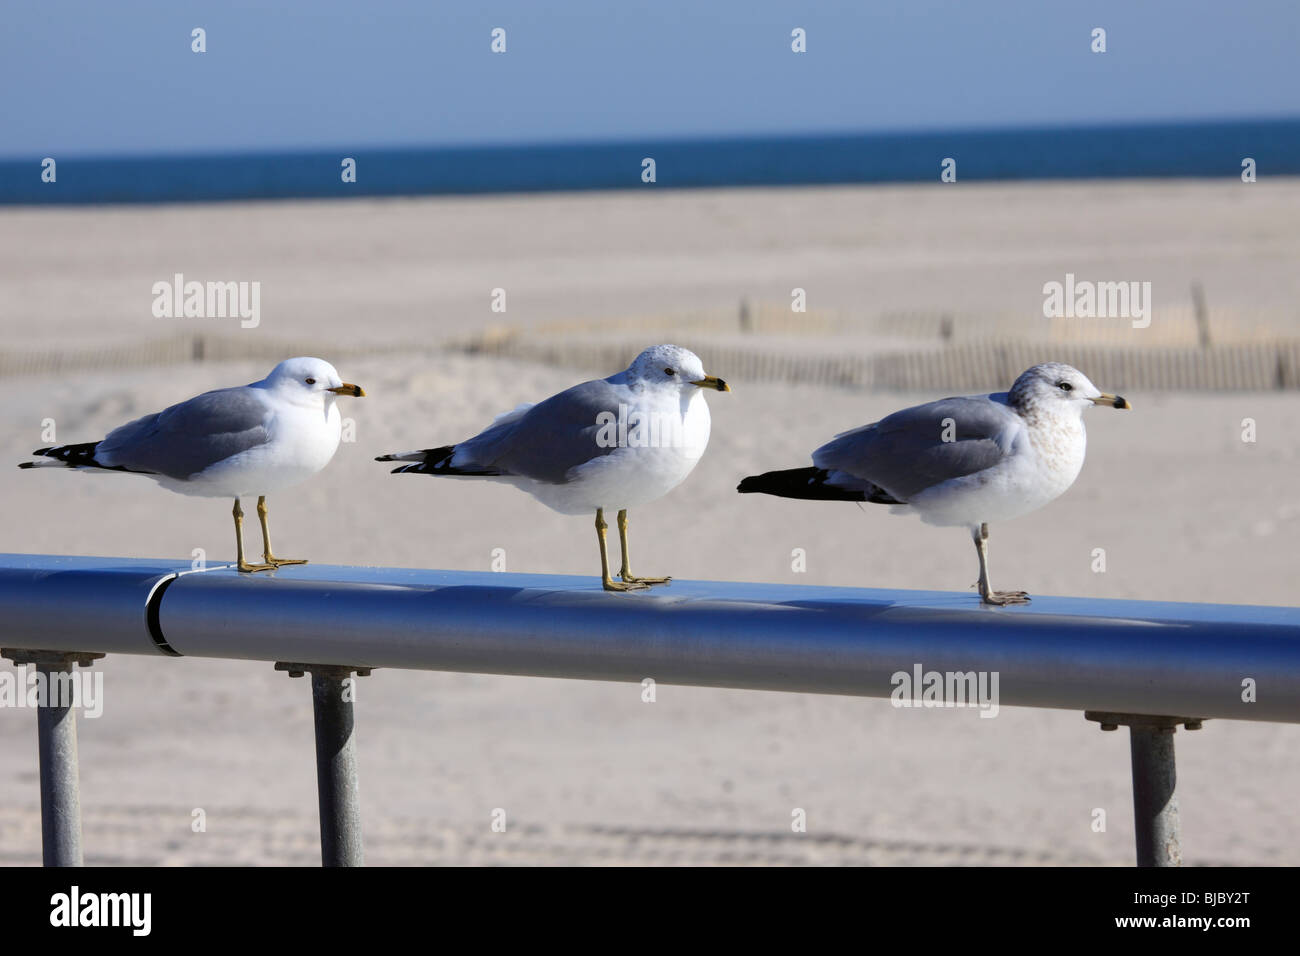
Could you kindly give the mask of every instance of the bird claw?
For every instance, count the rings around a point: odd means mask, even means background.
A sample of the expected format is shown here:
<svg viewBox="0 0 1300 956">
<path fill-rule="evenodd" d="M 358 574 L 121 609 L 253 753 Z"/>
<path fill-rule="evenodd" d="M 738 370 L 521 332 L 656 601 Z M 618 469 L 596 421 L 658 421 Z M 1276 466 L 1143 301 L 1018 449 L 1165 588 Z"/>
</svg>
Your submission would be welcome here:
<svg viewBox="0 0 1300 956">
<path fill-rule="evenodd" d="M 626 583 L 635 584 L 641 584 L 649 587 L 667 584 L 672 581 L 672 576 L 658 577 L 648 577 L 636 576 L 628 574 L 620 574 L 621 579 Z"/>
<path fill-rule="evenodd" d="M 618 592 L 625 592 L 648 589 L 651 585 L 638 581 L 620 582 L 611 579 L 602 581 L 604 590 Z"/>
<path fill-rule="evenodd" d="M 995 606 L 1003 606 L 1030 603 L 1030 598 L 1027 592 L 1021 591 L 995 591 L 982 596 L 983 603 Z"/>
</svg>

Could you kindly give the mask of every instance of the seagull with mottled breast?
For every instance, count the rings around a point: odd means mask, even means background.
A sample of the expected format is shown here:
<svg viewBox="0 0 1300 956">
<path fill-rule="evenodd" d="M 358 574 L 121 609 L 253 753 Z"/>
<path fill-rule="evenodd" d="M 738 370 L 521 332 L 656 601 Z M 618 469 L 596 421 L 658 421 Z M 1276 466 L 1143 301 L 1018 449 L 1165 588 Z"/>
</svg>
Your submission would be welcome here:
<svg viewBox="0 0 1300 956">
<path fill-rule="evenodd" d="M 944 399 L 898 411 L 874 423 L 841 434 L 812 452 L 813 466 L 746 477 L 736 490 L 792 498 L 868 502 L 892 505 L 895 512 L 918 514 L 926 524 L 969 527 L 980 560 L 979 594 L 986 605 L 1025 604 L 1029 599 L 1025 591 L 993 591 L 988 578 L 988 523 L 1026 515 L 1060 496 L 1073 484 L 1083 465 L 1087 442 L 1081 413 L 1093 404 L 1128 410 L 1132 406 L 1121 396 L 1103 393 L 1077 369 L 1059 362 L 1036 365 L 1019 376 L 1009 392 Z"/>
</svg>

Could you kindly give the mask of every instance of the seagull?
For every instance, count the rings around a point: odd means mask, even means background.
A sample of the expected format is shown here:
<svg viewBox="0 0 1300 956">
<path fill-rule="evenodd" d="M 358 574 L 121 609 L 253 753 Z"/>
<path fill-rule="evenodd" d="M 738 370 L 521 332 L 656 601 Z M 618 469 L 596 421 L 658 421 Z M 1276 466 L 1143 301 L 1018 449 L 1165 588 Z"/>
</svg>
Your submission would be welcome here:
<svg viewBox="0 0 1300 956">
<path fill-rule="evenodd" d="M 691 351 L 672 345 L 656 345 L 641 352 L 627 369 L 609 377 L 576 385 L 537 404 L 525 404 L 497 417 L 487 429 L 460 444 L 380 456 L 375 460 L 411 462 L 394 468 L 392 472 L 488 479 L 516 486 L 559 513 L 574 515 L 594 512 L 600 554 L 603 589 L 624 592 L 668 583 L 672 578 L 633 576 L 629 566 L 627 510 L 656 500 L 680 484 L 694 468 L 705 450 L 710 432 L 710 413 L 703 394 L 705 390 L 730 391 L 726 381 L 706 374 L 701 360 Z M 611 578 L 606 539 L 605 510 L 616 510 L 622 558 L 619 582 Z"/>
<path fill-rule="evenodd" d="M 1033 366 L 1018 377 L 1009 392 L 945 399 L 901 410 L 875 423 L 840 434 L 812 453 L 813 466 L 746 477 L 736 489 L 742 493 L 762 493 L 791 498 L 868 502 L 892 505 L 894 513 L 916 513 L 929 525 L 969 527 L 980 560 L 979 592 L 985 605 L 1028 604 L 1026 591 L 994 591 L 989 583 L 988 558 L 989 522 L 1014 518 L 1036 510 L 1061 495 L 1073 484 L 1084 462 L 1086 441 L 1082 412 L 1093 404 L 1128 410 L 1133 406 L 1124 398 L 1099 391 L 1088 378 L 1068 364 L 1048 363 Z"/>
<path fill-rule="evenodd" d="M 269 571 L 284 565 L 305 564 L 307 560 L 276 558 L 271 550 L 265 495 L 295 485 L 323 469 L 335 454 L 341 438 L 341 417 L 335 401 L 340 396 L 364 397 L 363 388 L 343 382 L 333 366 L 319 358 L 299 357 L 280 362 L 264 380 L 249 385 L 210 391 L 114 429 L 101 441 L 41 448 L 31 454 L 52 460 L 20 463 L 19 468 L 56 467 L 145 474 L 170 491 L 201 497 L 232 497 L 239 572 Z M 251 564 L 245 560 L 240 497 L 258 495 L 257 511 L 264 541 L 263 564 Z"/>
</svg>

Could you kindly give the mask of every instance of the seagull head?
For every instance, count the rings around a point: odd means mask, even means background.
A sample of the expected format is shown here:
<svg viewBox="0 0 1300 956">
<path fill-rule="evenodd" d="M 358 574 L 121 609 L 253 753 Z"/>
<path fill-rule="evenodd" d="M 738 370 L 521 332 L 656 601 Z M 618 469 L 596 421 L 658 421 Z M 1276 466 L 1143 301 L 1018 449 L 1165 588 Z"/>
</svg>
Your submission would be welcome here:
<svg viewBox="0 0 1300 956">
<path fill-rule="evenodd" d="M 721 391 L 731 391 L 730 386 L 722 379 L 706 374 L 701 359 L 691 351 L 674 345 L 666 344 L 650 347 L 639 354 L 627 371 L 628 381 L 654 387 L 668 387 L 693 390 L 697 388 Z"/>
<path fill-rule="evenodd" d="M 344 382 L 331 364 L 319 358 L 298 357 L 285 360 L 277 365 L 260 385 L 296 401 L 322 401 L 328 404 L 341 395 L 364 397 L 365 391 L 359 386 Z"/>
<path fill-rule="evenodd" d="M 1121 396 L 1102 392 L 1082 373 L 1071 366 L 1061 363 L 1045 363 L 1030 368 L 1020 375 L 1009 392 L 1009 403 L 1022 411 L 1032 407 L 1042 411 L 1060 414 L 1068 412 L 1078 415 L 1089 405 L 1104 405 L 1120 409 L 1131 409 L 1131 404 Z"/>
</svg>

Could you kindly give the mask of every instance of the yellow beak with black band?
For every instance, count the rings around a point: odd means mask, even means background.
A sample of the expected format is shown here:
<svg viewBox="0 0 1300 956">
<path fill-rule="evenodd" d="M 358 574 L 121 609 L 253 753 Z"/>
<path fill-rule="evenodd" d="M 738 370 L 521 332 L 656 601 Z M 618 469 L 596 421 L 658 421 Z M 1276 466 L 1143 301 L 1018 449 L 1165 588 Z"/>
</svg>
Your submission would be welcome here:
<svg viewBox="0 0 1300 956">
<path fill-rule="evenodd" d="M 344 383 L 339 386 L 328 388 L 325 390 L 340 395 L 346 395 L 354 397 L 365 397 L 365 392 L 360 386 L 348 383 Z"/>
<path fill-rule="evenodd" d="M 723 380 L 714 376 L 706 376 L 699 380 L 690 381 L 690 384 L 703 388 L 713 389 L 722 392 L 727 392 L 731 391 L 730 386 Z"/>
<path fill-rule="evenodd" d="M 1126 399 L 1121 396 L 1107 393 L 1104 393 L 1099 396 L 1091 399 L 1094 404 L 1109 406 L 1118 409 L 1131 409 L 1132 405 Z"/>
</svg>

